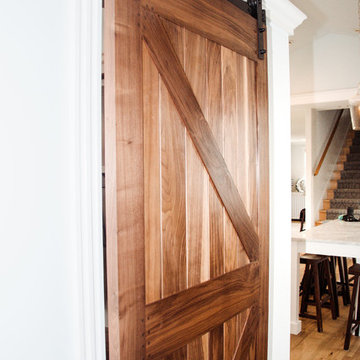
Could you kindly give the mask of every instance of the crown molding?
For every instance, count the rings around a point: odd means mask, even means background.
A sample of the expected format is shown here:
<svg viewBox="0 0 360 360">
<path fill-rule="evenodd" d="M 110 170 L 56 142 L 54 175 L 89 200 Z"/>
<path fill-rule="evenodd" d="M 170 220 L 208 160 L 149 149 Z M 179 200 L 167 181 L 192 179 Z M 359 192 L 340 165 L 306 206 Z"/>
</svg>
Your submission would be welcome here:
<svg viewBox="0 0 360 360">
<path fill-rule="evenodd" d="M 353 97 L 357 93 L 357 88 L 350 88 L 346 89 L 340 89 L 324 91 L 304 93 L 300 94 L 295 94 L 291 95 L 291 106 L 308 106 L 327 109 L 344 108 L 349 106 L 349 99 Z"/>
<path fill-rule="evenodd" d="M 293 35 L 294 29 L 300 25 L 307 17 L 307 16 L 288 0 L 263 0 L 264 9 L 265 9 L 267 13 L 267 19 L 270 24 L 275 25 L 281 28 L 286 31 L 289 35 Z"/>
</svg>

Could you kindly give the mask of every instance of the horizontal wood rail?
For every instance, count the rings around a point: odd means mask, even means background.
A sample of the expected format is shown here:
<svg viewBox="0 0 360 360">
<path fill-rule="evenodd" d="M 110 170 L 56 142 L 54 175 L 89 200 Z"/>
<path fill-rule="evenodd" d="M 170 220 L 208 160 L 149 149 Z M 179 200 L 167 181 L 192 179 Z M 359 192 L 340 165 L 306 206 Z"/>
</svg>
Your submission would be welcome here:
<svg viewBox="0 0 360 360">
<path fill-rule="evenodd" d="M 327 143 L 319 162 L 314 173 L 314 176 L 317 176 L 319 172 L 324 160 L 332 141 L 336 131 L 342 115 L 344 110 L 345 109 L 341 109 L 338 114 L 338 116 L 335 124 Z"/>
<path fill-rule="evenodd" d="M 249 307 L 253 307 L 259 297 L 259 262 L 253 262 L 240 268 L 158 301 L 150 304 L 146 305 L 146 327 L 147 359 L 156 359 L 161 358 L 185 345 L 192 339 L 213 329 Z M 253 333 L 252 326 L 257 327 L 259 310 L 254 308 L 250 315 L 250 322 L 247 326 L 249 334 Z M 240 355 L 248 346 L 246 338 L 238 346 Z"/>
</svg>

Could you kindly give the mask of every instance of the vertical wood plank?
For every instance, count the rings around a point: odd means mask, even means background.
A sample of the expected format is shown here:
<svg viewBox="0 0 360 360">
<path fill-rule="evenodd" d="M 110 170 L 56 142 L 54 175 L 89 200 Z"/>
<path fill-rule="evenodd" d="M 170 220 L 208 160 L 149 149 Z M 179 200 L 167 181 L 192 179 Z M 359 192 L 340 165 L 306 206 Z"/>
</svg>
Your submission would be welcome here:
<svg viewBox="0 0 360 360">
<path fill-rule="evenodd" d="M 108 236 L 110 236 L 108 254 L 117 254 L 117 262 L 112 263 L 112 258 L 108 259 L 108 273 L 117 272 L 118 285 L 109 284 L 109 297 L 116 297 L 118 302 L 117 311 L 118 331 L 119 341 L 114 343 L 117 349 L 110 349 L 110 359 L 125 358 L 143 358 L 145 354 L 145 296 L 144 221 L 143 136 L 142 105 L 142 56 L 141 37 L 139 25 L 140 1 L 117 0 L 111 4 L 113 13 L 107 25 L 110 29 L 108 35 L 112 37 L 111 42 L 115 41 L 112 48 L 114 62 L 111 69 L 106 68 L 105 79 L 116 79 L 112 86 L 106 87 L 105 92 L 115 104 L 114 111 L 105 115 L 108 123 L 107 134 L 110 138 L 111 147 L 107 145 L 106 164 L 111 174 L 115 174 L 116 183 L 115 190 L 112 183 L 107 182 L 111 189 L 106 188 L 108 205 L 107 219 L 117 223 L 116 235 L 113 228 L 109 228 Z M 113 303 L 109 300 L 109 313 L 114 314 Z M 112 159 L 116 154 L 116 166 Z M 113 135 L 116 134 L 116 142 L 114 143 Z M 112 212 L 116 207 L 116 215 Z M 114 340 L 111 334 L 110 339 Z"/>
<path fill-rule="evenodd" d="M 105 167 L 106 171 L 105 182 L 106 230 L 106 245 L 107 289 L 108 327 L 109 356 L 110 360 L 120 359 L 120 333 L 118 317 L 119 316 L 118 285 L 117 230 L 117 207 L 116 194 L 117 190 L 116 177 L 116 115 L 115 92 L 116 87 L 115 76 L 115 34 L 113 30 L 113 25 L 115 22 L 115 0 L 107 0 L 104 12 L 105 17 L 104 30 L 104 72 L 105 76 L 104 81 L 104 122 L 105 132 L 104 136 L 105 142 Z"/>
<path fill-rule="evenodd" d="M 185 165 L 185 128 L 178 114 L 164 83 L 160 81 L 161 145 L 161 170 L 162 192 L 162 235 L 163 265 L 162 278 L 163 290 L 162 297 L 168 296 L 179 291 L 187 288 L 186 231 L 186 188 Z M 164 25 L 174 48 L 181 62 L 184 63 L 184 29 L 181 28 L 169 22 L 164 21 Z M 185 360 L 187 357 L 187 348 L 184 347 L 165 358 L 168 360 Z"/>
<path fill-rule="evenodd" d="M 256 229 L 257 227 L 257 177 L 257 156 L 258 152 L 257 145 L 257 131 L 256 108 L 256 102 L 255 67 L 255 63 L 242 56 L 237 55 L 238 79 L 237 101 L 239 105 L 239 118 L 240 130 L 239 134 L 240 138 L 239 145 L 241 161 L 239 161 L 239 167 L 241 180 L 239 190 L 246 207 L 248 213 Z"/>
<path fill-rule="evenodd" d="M 236 185 L 238 185 L 237 169 L 238 167 L 236 152 L 236 147 L 238 144 L 238 127 L 236 95 L 237 87 L 237 79 L 236 54 L 230 50 L 222 47 L 222 65 L 223 85 L 222 94 L 223 110 L 224 132 L 224 157 L 230 172 Z M 239 265 L 240 242 L 230 220 L 226 213 L 225 218 L 225 272 L 236 269 Z M 235 351 L 237 342 L 236 331 L 238 324 L 237 318 L 233 318 L 224 323 L 224 360 L 231 360 Z"/>
<path fill-rule="evenodd" d="M 245 57 L 237 54 L 237 94 L 239 131 L 238 136 L 238 145 L 237 147 L 240 151 L 238 157 L 238 181 L 239 191 L 244 202 L 248 213 L 256 230 L 258 230 L 257 222 L 258 208 L 257 175 L 257 161 L 258 157 L 257 138 L 256 100 L 255 91 L 256 91 L 255 80 L 255 71 L 254 63 Z M 238 316 L 239 321 L 237 329 L 237 337 L 241 333 L 247 314 L 244 312 Z M 240 263 L 246 263 L 245 257 L 241 257 Z"/>
<path fill-rule="evenodd" d="M 144 93 L 143 100 L 144 112 L 143 110 L 144 122 L 144 206 L 145 230 L 145 250 L 146 304 L 161 299 L 161 231 L 160 178 L 160 152 L 159 107 L 159 74 L 152 60 L 145 44 L 143 46 L 143 89 Z"/>
<path fill-rule="evenodd" d="M 248 94 L 248 120 L 248 148 L 253 150 L 248 150 L 249 164 L 248 191 L 250 195 L 249 204 L 249 215 L 257 231 L 258 231 L 258 212 L 259 214 L 258 202 L 259 190 L 257 184 L 257 177 L 258 175 L 257 170 L 259 165 L 258 162 L 258 134 L 256 112 L 256 106 L 257 102 L 256 97 L 256 63 L 247 59 L 247 69 L 248 77 L 247 75 L 248 84 L 247 82 Z"/>
<path fill-rule="evenodd" d="M 259 196 L 258 207 L 261 211 L 258 221 L 259 225 L 260 250 L 259 254 L 260 272 L 260 297 L 259 301 L 260 307 L 260 314 L 258 338 L 256 352 L 257 359 L 266 359 L 267 355 L 268 319 L 268 294 L 269 272 L 269 261 L 268 257 L 269 249 L 269 165 L 268 112 L 267 81 L 267 61 L 266 56 L 264 60 L 257 63 L 256 70 L 256 86 L 257 108 L 258 133 L 259 159 L 257 183 Z"/>
<path fill-rule="evenodd" d="M 214 135 L 221 152 L 223 155 L 224 141 L 223 135 L 222 98 L 221 51 L 221 46 L 211 41 L 207 41 L 206 57 L 207 61 L 208 104 L 208 119 L 209 125 Z M 224 274 L 224 210 L 216 192 L 210 183 L 209 192 L 209 210 L 210 232 L 210 277 L 213 278 Z M 210 332 L 209 341 L 209 360 L 223 359 L 224 339 L 223 325 Z"/>
<path fill-rule="evenodd" d="M 236 101 L 238 105 L 238 112 L 237 117 L 238 127 L 237 148 L 236 153 L 238 161 L 236 177 L 236 183 L 238 186 L 239 192 L 246 208 L 249 214 L 249 198 L 248 187 L 249 179 L 248 181 L 249 167 L 249 154 L 253 149 L 249 149 L 248 136 L 249 111 L 248 96 L 247 77 L 248 77 L 246 64 L 246 58 L 237 54 L 236 57 L 236 75 L 237 73 L 236 82 L 237 80 L 236 88 Z"/>
<path fill-rule="evenodd" d="M 162 194 L 162 236 L 163 258 L 163 272 L 162 272 L 163 291 L 162 298 L 187 288 L 186 269 L 186 224 L 185 185 L 185 130 L 177 113 L 171 101 L 165 85 L 161 82 L 160 86 L 161 92 L 161 160 Z"/>
<path fill-rule="evenodd" d="M 209 252 L 209 177 L 193 143 L 189 135 L 186 135 L 186 158 L 187 190 L 187 246 L 188 268 L 188 287 L 191 287 L 209 279 L 210 275 Z M 206 117 L 207 111 L 206 61 L 206 39 L 189 31 L 185 31 L 185 54 L 184 69 L 190 82 L 191 87 Z M 198 337 L 188 345 L 188 360 L 199 360 L 208 358 L 208 335 L 202 337 Z"/>
</svg>

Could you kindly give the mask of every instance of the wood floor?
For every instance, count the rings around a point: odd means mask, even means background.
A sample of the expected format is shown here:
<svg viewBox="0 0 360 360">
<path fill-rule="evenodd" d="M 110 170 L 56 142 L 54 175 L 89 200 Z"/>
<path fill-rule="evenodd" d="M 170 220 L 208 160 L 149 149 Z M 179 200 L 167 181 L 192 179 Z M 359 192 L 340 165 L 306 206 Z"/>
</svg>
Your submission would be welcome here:
<svg viewBox="0 0 360 360">
<path fill-rule="evenodd" d="M 316 321 L 309 319 L 302 319 L 302 332 L 298 335 L 291 335 L 291 360 L 313 360 L 336 359 L 340 359 L 344 360 L 351 359 L 360 359 L 360 337 L 351 336 L 350 349 L 347 351 L 343 350 L 346 324 L 349 310 L 349 306 L 344 307 L 342 303 L 342 299 L 339 298 L 340 308 L 340 317 L 332 321 L 330 309 L 322 309 L 323 321 L 323 333 L 318 333 L 317 330 Z"/>
</svg>

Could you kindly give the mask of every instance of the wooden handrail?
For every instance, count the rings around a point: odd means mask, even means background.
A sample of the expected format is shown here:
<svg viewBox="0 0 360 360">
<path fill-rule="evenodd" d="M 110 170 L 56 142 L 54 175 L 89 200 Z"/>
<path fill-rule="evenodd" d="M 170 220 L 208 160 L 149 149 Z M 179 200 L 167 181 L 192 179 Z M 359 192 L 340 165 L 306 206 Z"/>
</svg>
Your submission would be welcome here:
<svg viewBox="0 0 360 360">
<path fill-rule="evenodd" d="M 339 112 L 336 122 L 329 138 L 325 148 L 318 164 L 314 173 L 314 176 L 317 176 L 319 172 L 324 160 L 326 155 L 334 136 L 344 110 L 345 109 L 341 109 Z"/>
</svg>

